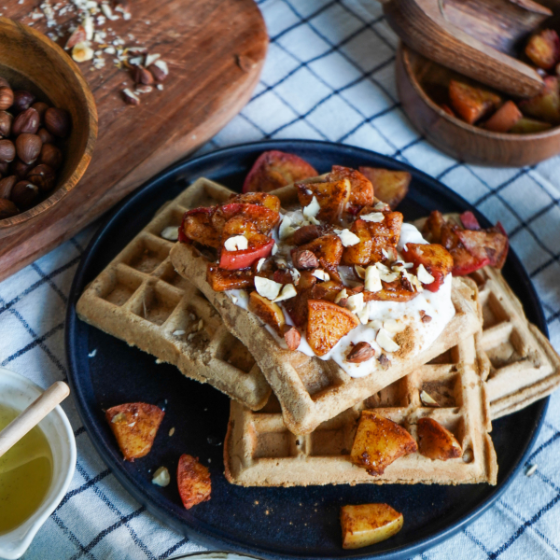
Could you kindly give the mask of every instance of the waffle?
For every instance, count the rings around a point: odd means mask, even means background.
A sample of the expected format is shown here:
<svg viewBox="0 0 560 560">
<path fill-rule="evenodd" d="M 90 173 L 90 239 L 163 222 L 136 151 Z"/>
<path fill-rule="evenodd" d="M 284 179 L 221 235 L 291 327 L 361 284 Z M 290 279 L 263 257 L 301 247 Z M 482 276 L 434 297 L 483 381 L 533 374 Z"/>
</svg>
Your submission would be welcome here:
<svg viewBox="0 0 560 560">
<path fill-rule="evenodd" d="M 560 358 L 548 340 L 535 325 L 529 323 L 525 316 L 522 305 L 500 273 L 491 267 L 486 267 L 471 275 L 479 287 L 479 295 L 483 320 L 483 328 L 476 336 L 476 345 L 479 358 L 485 364 L 487 392 L 489 397 L 492 420 L 520 410 L 553 392 L 560 384 Z"/>
<path fill-rule="evenodd" d="M 199 291 L 175 272 L 169 258 L 173 243 L 160 236 L 167 226 L 177 228 L 185 211 L 191 207 L 216 203 L 216 198 L 209 199 L 200 185 L 206 183 L 202 180 L 165 206 L 154 218 L 121 252 L 85 290 L 77 304 L 77 313 L 82 320 L 154 356 L 161 361 L 175 365 L 185 376 L 203 383 L 208 383 L 251 409 L 259 409 L 268 401 L 270 388 L 251 355 L 226 329 L 219 315 Z M 192 190 L 199 194 L 198 198 L 192 196 Z"/>
<path fill-rule="evenodd" d="M 390 366 L 384 370 L 378 370 L 363 378 L 352 378 L 332 360 L 327 361 L 295 351 L 284 350 L 254 314 L 235 305 L 226 294 L 214 291 L 206 280 L 206 260 L 191 246 L 178 242 L 171 251 L 171 260 L 177 272 L 197 287 L 217 310 L 229 331 L 244 344 L 255 359 L 279 400 L 286 424 L 293 433 L 300 434 L 310 433 L 321 423 L 351 407 L 457 344 L 460 339 L 475 333 L 480 327 L 476 297 L 476 287 L 472 281 L 457 278 L 453 279 L 452 299 L 457 313 L 436 341 L 428 348 L 414 356 L 394 357 Z M 217 204 L 231 191 L 207 181 L 194 185 L 187 191 L 195 200 L 200 198 L 197 188 L 213 196 Z"/>
<path fill-rule="evenodd" d="M 489 433 L 491 427 L 485 387 L 480 374 L 473 336 L 469 336 L 456 346 L 428 364 L 423 365 L 361 403 L 318 426 L 315 431 L 307 435 L 292 435 L 283 421 L 278 402 L 272 396 L 266 407 L 256 413 L 232 401 L 227 435 L 224 446 L 225 475 L 229 482 L 244 486 L 301 486 L 335 484 L 433 483 L 442 484 L 487 483 L 496 484 L 498 467 L 495 451 Z M 350 453 L 361 411 L 374 408 L 381 415 L 400 424 L 416 438 L 416 422 L 421 417 L 432 417 L 453 432 L 463 449 L 463 457 L 444 461 L 428 459 L 417 452 L 398 459 L 386 468 L 381 476 L 373 476 L 350 462 Z M 441 406 L 437 408 L 424 407 L 420 397 L 421 390 L 428 392 Z"/>
</svg>

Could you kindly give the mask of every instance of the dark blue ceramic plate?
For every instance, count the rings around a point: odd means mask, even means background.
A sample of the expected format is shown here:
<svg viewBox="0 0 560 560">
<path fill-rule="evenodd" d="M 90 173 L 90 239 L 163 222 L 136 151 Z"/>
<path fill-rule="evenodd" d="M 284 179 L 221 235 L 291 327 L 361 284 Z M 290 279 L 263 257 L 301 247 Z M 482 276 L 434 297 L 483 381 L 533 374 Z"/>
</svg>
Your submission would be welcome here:
<svg viewBox="0 0 560 560">
<path fill-rule="evenodd" d="M 68 308 L 66 340 L 72 390 L 81 417 L 95 447 L 126 489 L 154 515 L 179 531 L 206 545 L 271 558 L 408 558 L 449 537 L 485 511 L 505 490 L 522 465 L 538 433 L 546 408 L 546 401 L 539 402 L 520 412 L 495 422 L 492 434 L 499 460 L 500 472 L 498 485 L 432 486 L 373 485 L 277 489 L 243 488 L 230 485 L 223 476 L 222 446 L 228 419 L 228 399 L 217 390 L 187 379 L 170 365 L 156 365 L 154 358 L 78 320 L 75 313 L 75 304 L 83 289 L 142 228 L 164 202 L 175 197 L 195 179 L 205 176 L 239 191 L 244 177 L 259 154 L 272 149 L 295 153 L 307 160 L 321 173 L 335 164 L 356 168 L 361 165 L 407 170 L 413 175 L 410 192 L 399 209 L 410 220 L 423 216 L 435 208 L 445 212 L 473 210 L 484 225 L 489 225 L 469 204 L 440 183 L 419 171 L 397 161 L 375 153 L 347 146 L 311 141 L 272 141 L 232 147 L 176 165 L 134 193 L 117 208 L 89 245 L 75 278 Z M 124 462 L 104 417 L 103 409 L 134 400 L 166 405 L 166 415 L 150 455 L 133 463 Z M 352 551 L 342 550 L 338 516 L 340 505 L 385 501 L 404 514 L 405 524 L 401 532 L 391 539 L 368 548 Z M 151 472 L 165 464 L 175 474 L 178 457 L 183 453 L 193 454 L 210 467 L 213 487 L 211 500 L 187 511 L 182 507 L 174 480 L 166 489 L 151 484 Z M 528 317 L 546 333 L 546 326 L 539 302 L 527 275 L 516 255 L 511 252 L 503 273 L 523 303 Z M 176 430 L 172 438 L 167 435 L 173 426 Z M 98 350 L 94 358 L 87 357 L 94 350 Z"/>
</svg>

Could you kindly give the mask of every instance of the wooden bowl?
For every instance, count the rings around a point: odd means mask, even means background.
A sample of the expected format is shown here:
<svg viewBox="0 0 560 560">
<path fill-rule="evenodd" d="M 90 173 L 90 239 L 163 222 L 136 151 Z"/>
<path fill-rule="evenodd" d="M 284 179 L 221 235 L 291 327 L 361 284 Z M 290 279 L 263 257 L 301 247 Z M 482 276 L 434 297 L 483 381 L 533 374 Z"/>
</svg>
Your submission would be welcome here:
<svg viewBox="0 0 560 560">
<path fill-rule="evenodd" d="M 58 183 L 48 198 L 26 211 L 12 217 L 0 220 L 0 238 L 10 235 L 16 231 L 31 225 L 33 218 L 47 211 L 62 200 L 76 185 L 89 165 L 97 136 L 97 112 L 92 92 L 77 66 L 68 54 L 44 35 L 27 26 L 6 18 L 0 18 L 0 76 L 8 80 L 13 89 L 25 89 L 35 94 L 38 100 L 47 102 L 53 106 L 67 110 L 71 114 L 72 126 L 70 135 L 60 145 L 64 155 L 64 162 L 58 173 Z"/>
<path fill-rule="evenodd" d="M 436 101 L 447 89 L 450 79 L 467 79 L 459 74 L 421 56 L 401 43 L 397 52 L 396 69 L 397 91 L 404 110 L 412 123 L 428 141 L 444 152 L 461 161 L 482 165 L 513 167 L 533 165 L 560 153 L 560 127 L 555 127 L 544 132 L 529 134 L 495 133 L 468 124 L 448 114 L 440 108 Z"/>
</svg>

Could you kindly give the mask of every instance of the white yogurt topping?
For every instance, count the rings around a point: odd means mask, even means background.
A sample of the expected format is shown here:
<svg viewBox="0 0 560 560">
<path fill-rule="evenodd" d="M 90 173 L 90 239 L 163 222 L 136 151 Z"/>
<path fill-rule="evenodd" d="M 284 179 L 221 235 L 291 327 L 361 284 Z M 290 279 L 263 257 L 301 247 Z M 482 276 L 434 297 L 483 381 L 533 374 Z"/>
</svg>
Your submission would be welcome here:
<svg viewBox="0 0 560 560">
<path fill-rule="evenodd" d="M 333 360 L 349 375 L 356 378 L 366 376 L 381 367 L 377 359 L 383 353 L 390 359 L 392 354 L 382 349 L 376 340 L 379 330 L 383 329 L 381 340 L 388 336 L 394 338 L 397 332 L 402 331 L 410 324 L 415 335 L 414 350 L 406 355 L 408 360 L 432 344 L 439 336 L 456 313 L 451 298 L 452 278 L 449 273 L 436 294 L 425 289 L 409 302 L 370 301 L 361 309 L 357 310 L 361 323 L 340 340 L 330 352 L 319 358 L 325 360 Z M 362 363 L 350 363 L 345 360 L 353 342 L 355 344 L 362 341 L 368 342 L 376 352 L 374 358 Z M 403 223 L 398 248 L 401 252 L 407 243 L 428 244 L 414 225 Z M 248 310 L 248 294 L 243 290 L 230 290 L 226 293 L 236 305 Z M 347 286 L 357 285 L 351 267 L 340 266 L 339 270 L 343 283 Z M 298 350 L 311 357 L 317 357 L 308 343 L 303 333 Z M 293 224 L 299 226 L 309 222 L 298 212 L 289 213 Z M 285 341 L 270 326 L 264 325 L 282 348 L 287 348 Z M 286 324 L 293 325 L 288 313 L 283 308 Z M 290 248 L 280 245 L 280 252 L 287 256 Z M 432 319 L 428 322 L 421 322 L 422 315 L 427 315 Z"/>
</svg>

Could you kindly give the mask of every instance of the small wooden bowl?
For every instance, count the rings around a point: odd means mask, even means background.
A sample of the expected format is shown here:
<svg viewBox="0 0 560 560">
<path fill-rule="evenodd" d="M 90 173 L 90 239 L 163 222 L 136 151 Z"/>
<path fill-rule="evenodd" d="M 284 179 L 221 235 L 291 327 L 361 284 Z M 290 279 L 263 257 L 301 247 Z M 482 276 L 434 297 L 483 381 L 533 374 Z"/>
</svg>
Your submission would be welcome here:
<svg viewBox="0 0 560 560">
<path fill-rule="evenodd" d="M 69 112 L 72 120 L 71 132 L 61 145 L 64 157 L 63 165 L 59 172 L 58 184 L 50 196 L 32 208 L 15 216 L 0 220 L 0 238 L 10 235 L 14 232 L 30 225 L 30 220 L 47 211 L 62 200 L 76 185 L 89 165 L 97 136 L 97 111 L 92 92 L 77 66 L 68 54 L 44 35 L 30 27 L 6 18 L 0 18 L 0 76 L 8 80 L 13 89 L 25 89 L 35 94 L 38 99 Z"/>
<path fill-rule="evenodd" d="M 397 52 L 396 69 L 397 91 L 404 110 L 411 122 L 428 140 L 440 150 L 461 161 L 474 164 L 507 167 L 518 167 L 535 164 L 560 153 L 560 127 L 555 127 L 544 132 L 529 134 L 495 133 L 468 124 L 446 113 L 436 102 L 439 93 L 446 90 L 450 79 L 466 80 L 463 76 L 427 59 L 411 50 L 401 43 Z"/>
</svg>

